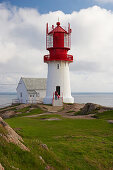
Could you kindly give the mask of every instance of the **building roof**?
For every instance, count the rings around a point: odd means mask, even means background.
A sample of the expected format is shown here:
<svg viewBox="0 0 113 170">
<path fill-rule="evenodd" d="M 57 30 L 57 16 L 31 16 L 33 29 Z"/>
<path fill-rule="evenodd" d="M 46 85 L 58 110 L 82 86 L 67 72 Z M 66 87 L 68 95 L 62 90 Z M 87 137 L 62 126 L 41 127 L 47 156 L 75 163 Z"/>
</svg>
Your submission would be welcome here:
<svg viewBox="0 0 113 170">
<path fill-rule="evenodd" d="M 22 76 L 22 79 L 25 85 L 27 90 L 45 90 L 46 88 L 46 80 L 48 79 L 44 78 L 23 78 Z"/>
<path fill-rule="evenodd" d="M 53 30 L 48 33 L 49 34 L 56 32 L 60 32 L 67 33 L 67 31 L 61 27 L 61 26 L 57 24 L 57 25 Z"/>
</svg>

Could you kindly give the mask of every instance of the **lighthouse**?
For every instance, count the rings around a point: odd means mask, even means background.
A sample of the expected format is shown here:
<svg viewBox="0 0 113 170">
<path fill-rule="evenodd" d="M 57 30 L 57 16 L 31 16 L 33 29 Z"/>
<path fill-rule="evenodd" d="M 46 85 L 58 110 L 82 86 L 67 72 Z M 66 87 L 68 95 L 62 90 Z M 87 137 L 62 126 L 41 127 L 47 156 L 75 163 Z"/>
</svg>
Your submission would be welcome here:
<svg viewBox="0 0 113 170">
<path fill-rule="evenodd" d="M 68 28 L 67 30 L 60 26 L 60 22 L 57 22 L 55 28 L 53 24 L 50 30 L 48 27 L 48 23 L 47 22 L 46 31 L 46 48 L 49 52 L 49 54 L 44 56 L 44 63 L 47 63 L 48 65 L 47 85 L 46 92 L 46 96 L 43 101 L 45 105 L 46 104 L 52 104 L 52 103 L 54 96 L 55 91 L 57 91 L 58 95 L 63 98 L 62 99 L 64 103 L 74 103 L 74 99 L 71 95 L 70 79 L 69 70 L 69 64 L 73 62 L 73 56 L 68 54 L 69 49 L 70 51 L 71 39 L 71 34 L 72 30 L 70 28 L 70 24 L 68 24 Z"/>
</svg>

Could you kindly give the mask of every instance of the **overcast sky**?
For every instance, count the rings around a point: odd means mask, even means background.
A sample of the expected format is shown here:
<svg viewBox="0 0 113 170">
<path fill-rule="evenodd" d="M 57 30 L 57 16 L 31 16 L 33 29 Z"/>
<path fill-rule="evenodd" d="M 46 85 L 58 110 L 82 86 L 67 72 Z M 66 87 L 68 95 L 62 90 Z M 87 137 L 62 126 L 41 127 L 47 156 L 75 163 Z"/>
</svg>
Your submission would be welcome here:
<svg viewBox="0 0 113 170">
<path fill-rule="evenodd" d="M 46 23 L 48 22 L 50 27 L 53 23 L 55 25 L 59 17 L 62 26 L 67 26 L 69 21 L 72 29 L 72 45 L 69 54 L 72 54 L 74 57 L 74 62 L 70 66 L 70 75 L 72 91 L 75 92 L 113 92 L 113 0 L 84 0 L 84 4 L 82 0 L 70 0 L 70 6 L 62 1 L 61 5 L 56 4 L 56 2 L 61 2 L 56 0 L 55 4 L 50 4 L 54 1 L 48 0 L 48 4 L 44 4 L 45 0 L 38 2 L 35 0 L 29 1 L 31 0 L 12 0 L 8 1 L 0 1 L 0 68 L 0 84 L 17 84 L 21 76 L 22 77 L 47 77 L 47 64 L 44 64 L 43 60 L 43 56 L 47 54 L 45 42 L 45 31 Z M 0 92 L 11 91 L 15 91 L 17 85 L 0 85 Z"/>
</svg>

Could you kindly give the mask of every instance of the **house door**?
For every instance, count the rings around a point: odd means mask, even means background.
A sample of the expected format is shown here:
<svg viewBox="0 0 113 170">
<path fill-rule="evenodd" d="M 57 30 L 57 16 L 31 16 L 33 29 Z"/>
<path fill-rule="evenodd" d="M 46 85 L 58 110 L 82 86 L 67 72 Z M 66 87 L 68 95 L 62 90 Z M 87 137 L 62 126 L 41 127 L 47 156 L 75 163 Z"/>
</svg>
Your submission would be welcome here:
<svg viewBox="0 0 113 170">
<path fill-rule="evenodd" d="M 56 90 L 58 94 L 59 96 L 60 94 L 60 86 L 56 86 Z"/>
</svg>

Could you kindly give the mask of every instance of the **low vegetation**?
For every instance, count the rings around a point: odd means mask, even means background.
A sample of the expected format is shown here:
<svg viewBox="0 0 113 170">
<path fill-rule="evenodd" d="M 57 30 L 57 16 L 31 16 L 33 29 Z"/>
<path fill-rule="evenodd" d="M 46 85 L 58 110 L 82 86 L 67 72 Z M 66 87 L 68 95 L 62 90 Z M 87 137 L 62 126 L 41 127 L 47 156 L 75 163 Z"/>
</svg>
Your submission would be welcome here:
<svg viewBox="0 0 113 170">
<path fill-rule="evenodd" d="M 113 120 L 113 110 L 109 111 L 107 111 L 100 113 L 95 114 L 94 117 L 98 119 L 111 120 Z"/>
<path fill-rule="evenodd" d="M 47 169 L 64 170 L 70 169 L 85 170 L 99 170 L 97 169 L 104 170 L 112 170 L 113 164 L 113 125 L 107 122 L 108 119 L 113 120 L 113 111 L 109 111 L 102 113 L 96 113 L 95 116 L 96 119 L 91 120 L 75 119 L 68 119 L 63 117 L 57 113 L 51 114 L 43 114 L 43 111 L 39 108 L 35 108 L 30 110 L 30 107 L 25 109 L 21 110 L 21 117 L 14 117 L 9 119 L 4 120 L 23 138 L 25 144 L 30 150 L 31 152 L 23 151 L 19 148 L 13 144 L 7 143 L 0 136 L 0 161 L 3 166 L 4 167 L 9 170 L 15 168 L 33 170 L 37 169 L 41 170 L 49 168 Z M 42 113 L 42 115 L 38 115 L 37 117 L 22 117 L 28 114 L 30 115 L 35 114 L 39 114 Z M 58 118 L 61 120 L 57 120 L 48 121 L 52 118 Z M 76 113 L 79 114 L 80 112 Z"/>
<path fill-rule="evenodd" d="M 20 169 L 28 170 L 35 169 L 37 170 L 37 167 L 39 167 L 39 169 L 44 169 L 44 165 L 42 164 L 41 163 L 40 159 L 34 155 L 33 154 L 32 152 L 29 152 L 21 150 L 19 147 L 14 144 L 6 142 L 1 136 L 0 138 L 0 161 L 5 170 Z"/>
<path fill-rule="evenodd" d="M 20 113 L 15 116 L 19 117 L 31 115 L 34 115 L 43 113 L 44 111 L 43 112 L 40 108 L 36 108 L 31 110 L 30 107 L 26 107 L 26 108 L 21 109 L 16 112 L 18 112 Z"/>
</svg>

